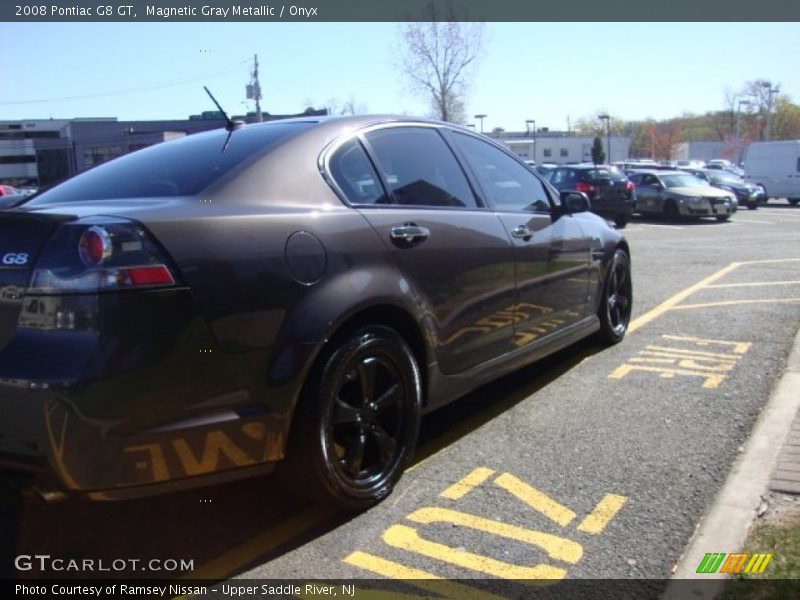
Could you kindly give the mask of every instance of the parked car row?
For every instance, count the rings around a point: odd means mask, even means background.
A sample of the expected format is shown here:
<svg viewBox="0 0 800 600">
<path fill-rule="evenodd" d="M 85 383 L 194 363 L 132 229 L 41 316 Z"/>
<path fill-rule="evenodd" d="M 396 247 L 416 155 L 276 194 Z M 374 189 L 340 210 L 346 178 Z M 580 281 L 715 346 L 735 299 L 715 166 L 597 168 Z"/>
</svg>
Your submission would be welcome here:
<svg viewBox="0 0 800 600">
<path fill-rule="evenodd" d="M 634 213 L 661 216 L 669 220 L 692 218 L 713 217 L 720 221 L 727 220 L 738 209 L 740 192 L 745 204 L 755 207 L 764 199 L 763 191 L 721 171 L 708 170 L 701 171 L 708 174 L 701 178 L 685 170 L 658 168 L 637 168 L 624 171 L 610 165 L 576 164 L 555 167 L 547 171 L 545 177 L 557 190 L 570 190 L 583 192 L 589 197 L 592 211 L 614 222 L 618 228 L 624 228 Z"/>
</svg>

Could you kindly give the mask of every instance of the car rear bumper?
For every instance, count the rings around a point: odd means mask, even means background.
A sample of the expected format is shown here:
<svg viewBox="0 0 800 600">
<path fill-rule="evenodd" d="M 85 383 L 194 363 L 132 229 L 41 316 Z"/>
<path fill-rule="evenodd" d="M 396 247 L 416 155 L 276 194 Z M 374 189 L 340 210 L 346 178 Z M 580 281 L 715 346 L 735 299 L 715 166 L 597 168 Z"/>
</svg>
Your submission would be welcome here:
<svg viewBox="0 0 800 600">
<path fill-rule="evenodd" d="M 273 416 L 238 414 L 234 411 L 223 411 L 204 419 L 188 420 L 168 426 L 121 435 L 113 433 L 114 424 L 91 419 L 78 413 L 70 399 L 70 391 L 66 389 L 32 389 L 27 385 L 4 382 L 0 386 L 0 472 L 21 474 L 30 485 L 46 496 L 59 492 L 86 494 L 95 499 L 112 499 L 147 495 L 166 488 L 175 490 L 210 483 L 224 475 L 245 476 L 258 467 L 260 472 L 270 471 L 272 460 L 282 456 L 285 428 L 283 420 Z"/>
<path fill-rule="evenodd" d="M 232 355 L 220 352 L 204 320 L 197 313 L 188 290 L 176 289 L 153 292 L 89 297 L 74 296 L 55 303 L 53 310 L 63 314 L 68 306 L 87 309 L 73 318 L 60 320 L 61 328 L 44 313 L 37 321 L 21 313 L 20 324 L 0 351 L 0 472 L 21 474 L 42 490 L 88 493 L 100 499 L 148 494 L 166 486 L 175 489 L 214 481 L 218 477 L 244 476 L 256 470 L 268 470 L 273 462 L 282 458 L 296 386 L 294 379 L 272 384 L 267 376 L 271 347 Z"/>
</svg>

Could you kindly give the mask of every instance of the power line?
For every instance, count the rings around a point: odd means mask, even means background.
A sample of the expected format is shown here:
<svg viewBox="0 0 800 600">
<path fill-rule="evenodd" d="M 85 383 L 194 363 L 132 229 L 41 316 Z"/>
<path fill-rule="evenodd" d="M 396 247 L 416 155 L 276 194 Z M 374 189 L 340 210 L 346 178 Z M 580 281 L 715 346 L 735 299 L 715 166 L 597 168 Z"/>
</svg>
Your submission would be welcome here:
<svg viewBox="0 0 800 600">
<path fill-rule="evenodd" d="M 144 87 L 132 88 L 110 92 L 61 97 L 46 99 L 42 99 L 11 101 L 0 101 L 0 106 L 41 103 L 45 103 L 103 97 L 127 94 L 165 88 L 199 81 L 228 72 L 233 67 L 251 62 L 249 58 L 202 74 L 195 75 L 191 78 L 159 83 Z"/>
</svg>

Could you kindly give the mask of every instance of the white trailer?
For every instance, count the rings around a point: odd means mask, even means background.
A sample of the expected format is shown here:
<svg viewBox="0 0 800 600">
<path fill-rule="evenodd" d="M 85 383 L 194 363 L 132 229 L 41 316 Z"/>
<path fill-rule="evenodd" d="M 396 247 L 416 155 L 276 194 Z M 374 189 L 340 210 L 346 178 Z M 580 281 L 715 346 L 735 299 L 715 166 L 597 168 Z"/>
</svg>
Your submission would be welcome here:
<svg viewBox="0 0 800 600">
<path fill-rule="evenodd" d="M 754 142 L 746 149 L 743 161 L 747 179 L 765 189 L 768 198 L 787 198 L 791 204 L 796 205 L 800 202 L 800 140 L 782 141 Z"/>
</svg>

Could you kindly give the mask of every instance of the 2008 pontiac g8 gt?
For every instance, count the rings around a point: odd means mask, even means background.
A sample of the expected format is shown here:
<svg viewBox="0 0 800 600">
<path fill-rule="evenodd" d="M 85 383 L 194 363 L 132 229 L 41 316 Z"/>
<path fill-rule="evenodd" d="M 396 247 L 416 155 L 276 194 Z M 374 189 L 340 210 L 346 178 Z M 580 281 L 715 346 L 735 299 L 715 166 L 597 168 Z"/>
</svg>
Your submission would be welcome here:
<svg viewBox="0 0 800 600">
<path fill-rule="evenodd" d="M 0 211 L 0 469 L 22 473 L 38 489 L 106 499 L 143 495 L 277 470 L 296 488 L 330 503 L 355 509 L 367 507 L 389 494 L 414 451 L 420 416 L 501 375 L 592 334 L 614 344 L 626 334 L 632 303 L 629 248 L 621 235 L 592 212 L 583 193 L 555 191 L 517 157 L 482 135 L 444 123 L 388 117 L 289 120 L 201 133 L 132 153 L 80 174 L 17 207 Z"/>
</svg>

